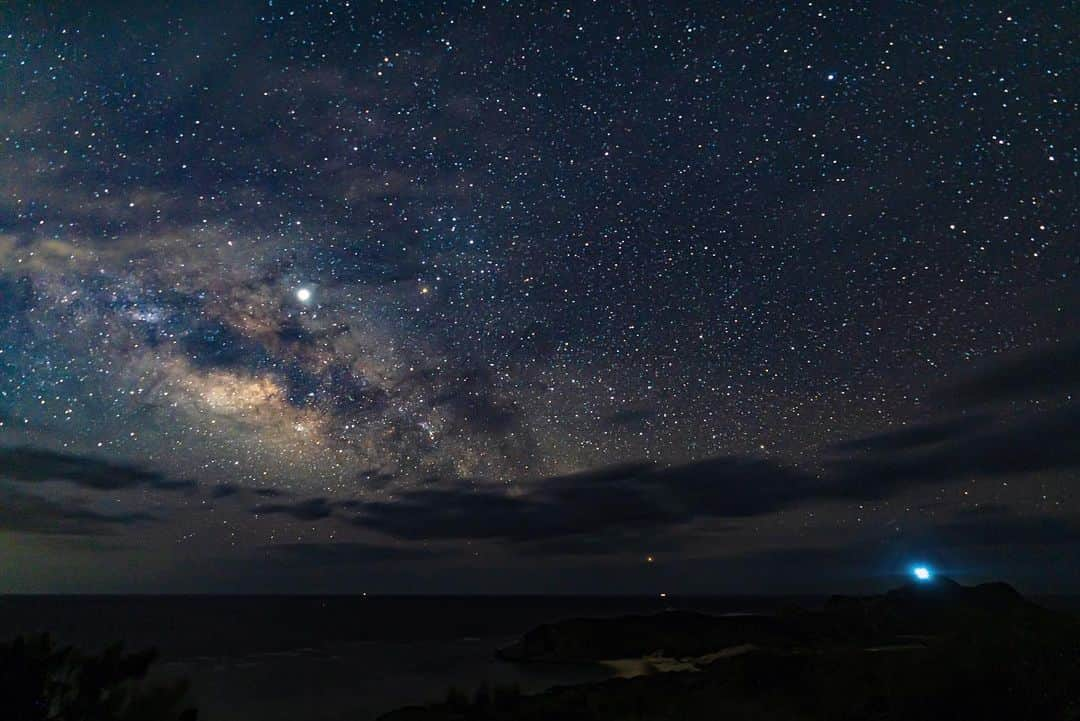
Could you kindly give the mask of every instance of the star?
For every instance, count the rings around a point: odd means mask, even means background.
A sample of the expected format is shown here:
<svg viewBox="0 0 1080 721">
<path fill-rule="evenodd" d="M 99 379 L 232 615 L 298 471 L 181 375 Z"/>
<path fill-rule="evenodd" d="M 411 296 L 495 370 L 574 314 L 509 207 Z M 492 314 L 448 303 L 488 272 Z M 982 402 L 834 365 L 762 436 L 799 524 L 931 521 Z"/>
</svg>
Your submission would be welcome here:
<svg viewBox="0 0 1080 721">
<path fill-rule="evenodd" d="M 611 3 L 568 14 L 490 4 L 388 14 L 372 3 L 332 3 L 334 11 L 301 13 L 246 0 L 227 24 L 186 2 L 141 19 L 137 38 L 126 13 L 102 9 L 82 37 L 33 12 L 7 30 L 0 80 L 21 88 L 0 110 L 0 537 L 29 529 L 25 558 L 48 555 L 49 565 L 0 561 L 0 593 L 93 577 L 95 589 L 128 588 L 126 547 L 157 564 L 145 577 L 188 585 L 190 569 L 172 556 L 178 537 L 209 562 L 189 583 L 212 591 L 239 552 L 263 558 L 263 543 L 333 541 L 348 553 L 371 541 L 381 552 L 358 560 L 409 558 L 426 568 L 455 566 L 459 541 L 471 542 L 478 588 L 548 589 L 545 554 L 568 588 L 638 593 L 654 579 L 675 599 L 699 578 L 678 573 L 684 559 L 716 559 L 701 590 L 732 591 L 740 569 L 758 568 L 798 587 L 826 580 L 814 555 L 877 575 L 891 557 L 908 582 L 923 565 L 933 585 L 945 571 L 906 554 L 930 537 L 948 544 L 948 568 L 1041 569 L 1049 591 L 1073 556 L 1040 552 L 1046 536 L 1068 536 L 1079 519 L 1069 504 L 1077 385 L 1070 310 L 1080 304 L 1068 140 L 1072 125 L 1061 60 L 1061 32 L 1070 14 L 1053 3 L 1003 33 L 999 11 L 977 2 L 933 15 L 903 4 L 886 21 L 862 6 L 833 17 L 808 4 L 765 3 L 761 12 L 731 15 L 716 3 L 659 4 L 645 31 Z M 61 530 L 118 537 L 117 550 L 54 552 L 56 512 L 44 505 L 32 523 L 8 501 L 13 448 L 49 482 L 31 487 L 56 503 L 78 500 L 50 475 L 105 462 L 87 481 L 87 503 L 123 506 L 137 523 L 106 522 L 73 506 Z M 377 590 L 382 573 L 328 574 L 327 590 Z M 249 582 L 291 589 L 297 564 L 269 562 Z M 114 484 L 115 468 L 139 469 L 126 494 L 91 487 Z M 532 39 L 573 38 L 550 45 L 539 63 Z M 824 32 L 845 38 L 836 53 L 819 45 Z M 969 375 L 1005 369 L 964 391 Z M 265 60 L 255 74 L 242 65 L 253 52 Z M 251 509 L 268 504 L 283 510 L 253 519 Z"/>
</svg>

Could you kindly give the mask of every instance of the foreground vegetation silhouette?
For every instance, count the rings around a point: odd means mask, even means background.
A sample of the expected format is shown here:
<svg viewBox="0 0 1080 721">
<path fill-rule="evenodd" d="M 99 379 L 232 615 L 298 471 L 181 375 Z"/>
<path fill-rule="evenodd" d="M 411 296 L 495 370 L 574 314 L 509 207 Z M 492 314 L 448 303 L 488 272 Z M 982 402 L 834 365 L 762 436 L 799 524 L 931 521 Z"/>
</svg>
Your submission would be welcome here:
<svg viewBox="0 0 1080 721">
<path fill-rule="evenodd" d="M 153 650 L 127 653 L 119 643 L 96 655 L 84 653 L 70 646 L 58 646 L 48 634 L 18 638 L 0 645 L 0 719 L 7 721 L 195 721 L 198 713 L 186 704 L 187 683 L 147 684 L 146 676 L 157 655 Z"/>
</svg>

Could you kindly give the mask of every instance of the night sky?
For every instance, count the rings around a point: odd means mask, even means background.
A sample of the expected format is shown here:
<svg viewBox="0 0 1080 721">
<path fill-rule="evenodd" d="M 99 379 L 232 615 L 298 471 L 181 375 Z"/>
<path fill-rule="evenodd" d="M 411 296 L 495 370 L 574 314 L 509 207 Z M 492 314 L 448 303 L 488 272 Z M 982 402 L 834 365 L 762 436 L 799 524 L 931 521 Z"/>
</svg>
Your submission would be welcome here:
<svg viewBox="0 0 1080 721">
<path fill-rule="evenodd" d="M 835 11 L 822 3 L 571 3 L 273 2 L 227 3 L 4 3 L 0 15 L 0 591 L 737 593 L 879 587 L 919 561 L 962 579 L 999 579 L 1040 591 L 1080 591 L 1080 404 L 1076 212 L 1075 17 L 1065 3 L 866 3 Z"/>
</svg>

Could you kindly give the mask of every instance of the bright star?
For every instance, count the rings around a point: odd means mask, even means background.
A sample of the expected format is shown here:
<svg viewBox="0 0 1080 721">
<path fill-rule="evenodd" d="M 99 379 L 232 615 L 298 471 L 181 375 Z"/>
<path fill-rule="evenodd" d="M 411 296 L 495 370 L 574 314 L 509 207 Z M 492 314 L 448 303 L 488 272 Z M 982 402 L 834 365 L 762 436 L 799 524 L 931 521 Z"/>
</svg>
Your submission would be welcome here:
<svg viewBox="0 0 1080 721">
<path fill-rule="evenodd" d="M 299 301 L 305 303 L 311 300 L 312 296 L 312 293 L 310 289 L 301 287 L 296 292 L 296 296 Z"/>
<path fill-rule="evenodd" d="M 932 574 L 929 568 L 923 566 L 919 566 L 912 569 L 913 574 L 917 580 L 922 581 L 926 581 L 930 579 Z"/>
</svg>

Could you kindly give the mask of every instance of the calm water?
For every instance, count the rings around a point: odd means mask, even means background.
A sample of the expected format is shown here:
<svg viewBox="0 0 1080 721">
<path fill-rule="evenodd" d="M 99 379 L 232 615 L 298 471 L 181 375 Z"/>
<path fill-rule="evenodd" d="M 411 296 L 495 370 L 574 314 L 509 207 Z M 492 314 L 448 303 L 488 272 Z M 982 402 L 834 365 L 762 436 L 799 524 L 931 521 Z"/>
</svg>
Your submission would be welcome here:
<svg viewBox="0 0 1080 721">
<path fill-rule="evenodd" d="M 684 608 L 713 612 L 766 611 L 792 599 L 760 598 L 701 598 L 678 600 L 645 598 L 489 597 L 46 597 L 0 596 L 0 637 L 47 630 L 63 642 L 93 649 L 121 639 L 132 649 L 154 646 L 162 652 L 160 673 L 190 677 L 202 720 L 213 721 L 365 721 L 396 707 L 442 698 L 450 686 L 471 690 L 482 684 L 517 684 L 525 691 L 538 691 L 553 685 L 605 678 L 610 672 L 599 667 L 521 667 L 496 660 L 492 652 L 537 624 L 577 616 L 607 616 Z"/>
</svg>

